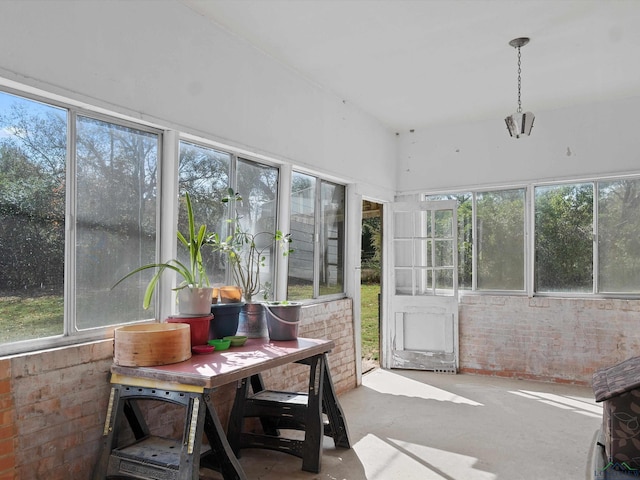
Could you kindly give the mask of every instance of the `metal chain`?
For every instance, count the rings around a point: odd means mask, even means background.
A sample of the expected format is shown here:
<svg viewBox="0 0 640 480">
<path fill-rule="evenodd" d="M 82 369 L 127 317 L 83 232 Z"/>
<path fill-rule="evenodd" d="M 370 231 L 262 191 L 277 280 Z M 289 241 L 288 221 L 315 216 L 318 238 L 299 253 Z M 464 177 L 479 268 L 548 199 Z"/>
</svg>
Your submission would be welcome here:
<svg viewBox="0 0 640 480">
<path fill-rule="evenodd" d="M 518 106 L 517 113 L 521 113 L 522 112 L 521 103 L 521 56 L 520 47 L 517 47 L 518 53 L 518 102 Z"/>
</svg>

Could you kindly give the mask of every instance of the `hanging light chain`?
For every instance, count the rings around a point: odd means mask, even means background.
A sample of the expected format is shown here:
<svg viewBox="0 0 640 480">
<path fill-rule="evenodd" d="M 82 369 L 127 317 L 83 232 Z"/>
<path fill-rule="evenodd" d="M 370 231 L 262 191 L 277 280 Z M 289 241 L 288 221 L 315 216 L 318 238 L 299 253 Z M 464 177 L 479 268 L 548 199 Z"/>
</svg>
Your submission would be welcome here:
<svg viewBox="0 0 640 480">
<path fill-rule="evenodd" d="M 522 112 L 521 101 L 521 48 L 519 45 L 517 48 L 518 54 L 517 52 L 518 62 L 518 106 L 517 113 L 521 113 Z"/>
<path fill-rule="evenodd" d="M 521 47 L 527 45 L 530 39 L 527 37 L 514 38 L 508 44 L 518 50 L 517 51 L 517 70 L 518 76 L 517 81 L 518 95 L 517 102 L 518 100 L 517 112 L 510 115 L 505 118 L 507 128 L 511 137 L 519 138 L 523 136 L 529 136 L 535 119 L 533 113 L 529 111 L 525 113 L 522 112 L 521 89 L 521 76 L 522 72 L 521 59 Z"/>
</svg>

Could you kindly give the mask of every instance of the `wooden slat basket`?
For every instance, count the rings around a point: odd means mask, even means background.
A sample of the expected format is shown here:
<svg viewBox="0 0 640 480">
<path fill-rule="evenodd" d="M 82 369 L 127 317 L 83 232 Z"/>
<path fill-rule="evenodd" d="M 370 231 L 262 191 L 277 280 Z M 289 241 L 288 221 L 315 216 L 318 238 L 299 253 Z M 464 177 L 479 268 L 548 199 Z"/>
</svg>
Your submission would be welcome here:
<svg viewBox="0 0 640 480">
<path fill-rule="evenodd" d="M 123 366 L 155 366 L 176 363 L 189 359 L 191 356 L 190 325 L 181 323 L 157 323 L 149 324 L 132 325 L 116 328 L 114 338 L 114 363 Z"/>
</svg>

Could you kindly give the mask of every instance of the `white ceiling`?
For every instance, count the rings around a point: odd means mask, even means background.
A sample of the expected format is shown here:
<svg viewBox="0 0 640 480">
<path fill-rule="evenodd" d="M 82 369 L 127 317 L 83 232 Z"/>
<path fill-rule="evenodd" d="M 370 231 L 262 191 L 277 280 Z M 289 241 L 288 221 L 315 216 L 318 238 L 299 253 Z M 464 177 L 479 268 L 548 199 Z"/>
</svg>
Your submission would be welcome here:
<svg viewBox="0 0 640 480">
<path fill-rule="evenodd" d="M 399 132 L 431 126 L 495 118 L 500 121 L 517 109 L 517 51 L 507 43 L 517 37 L 531 37 L 531 42 L 522 49 L 522 108 L 535 112 L 572 105 L 640 95 L 640 0 L 179 0 L 185 4 L 298 72 L 312 82 L 330 91 L 375 117 L 389 128 Z"/>
</svg>

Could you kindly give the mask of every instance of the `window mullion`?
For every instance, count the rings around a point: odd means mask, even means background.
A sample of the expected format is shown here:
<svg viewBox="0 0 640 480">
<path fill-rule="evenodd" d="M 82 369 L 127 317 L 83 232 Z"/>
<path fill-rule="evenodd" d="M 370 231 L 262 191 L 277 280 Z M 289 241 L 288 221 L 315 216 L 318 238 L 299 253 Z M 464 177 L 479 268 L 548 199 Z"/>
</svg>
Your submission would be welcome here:
<svg viewBox="0 0 640 480">
<path fill-rule="evenodd" d="M 320 253 L 322 246 L 320 240 L 321 236 L 322 218 L 322 207 L 321 196 L 322 182 L 318 180 L 315 183 L 315 209 L 313 249 L 314 256 L 313 263 L 313 268 L 314 272 L 313 279 L 313 298 L 318 298 L 320 295 L 320 268 L 321 262 Z"/>
<path fill-rule="evenodd" d="M 471 228 L 472 244 L 472 275 L 471 290 L 476 292 L 477 288 L 477 271 L 478 261 L 477 257 L 478 253 L 478 247 L 477 243 L 478 239 L 477 230 L 477 199 L 476 192 L 472 192 L 472 224 Z"/>
<path fill-rule="evenodd" d="M 592 232 L 593 246 L 593 267 L 592 271 L 593 279 L 593 292 L 594 294 L 599 292 L 599 261 L 598 238 L 598 221 L 599 199 L 599 186 L 598 182 L 594 182 L 593 207 L 593 228 Z"/>
<path fill-rule="evenodd" d="M 530 185 L 526 188 L 525 195 L 525 243 L 525 287 L 528 297 L 533 297 L 534 293 L 535 251 L 535 216 L 534 187 Z"/>
<path fill-rule="evenodd" d="M 276 228 L 283 232 L 287 233 L 291 231 L 291 195 L 286 192 L 291 192 L 292 176 L 292 169 L 290 165 L 284 165 L 280 167 L 278 186 L 278 206 L 276 222 Z M 282 255 L 277 246 L 274 251 L 275 259 L 275 278 L 274 299 L 286 299 L 288 286 L 288 264 L 289 256 Z"/>
<path fill-rule="evenodd" d="M 64 283 L 64 335 L 71 335 L 76 329 L 76 263 L 77 259 L 76 252 L 76 220 L 77 204 L 76 200 L 77 182 L 76 184 L 77 158 L 76 152 L 77 142 L 76 128 L 77 114 L 74 110 L 68 110 L 67 131 L 66 186 L 65 198 L 66 204 L 65 235 L 65 260 Z"/>
</svg>

